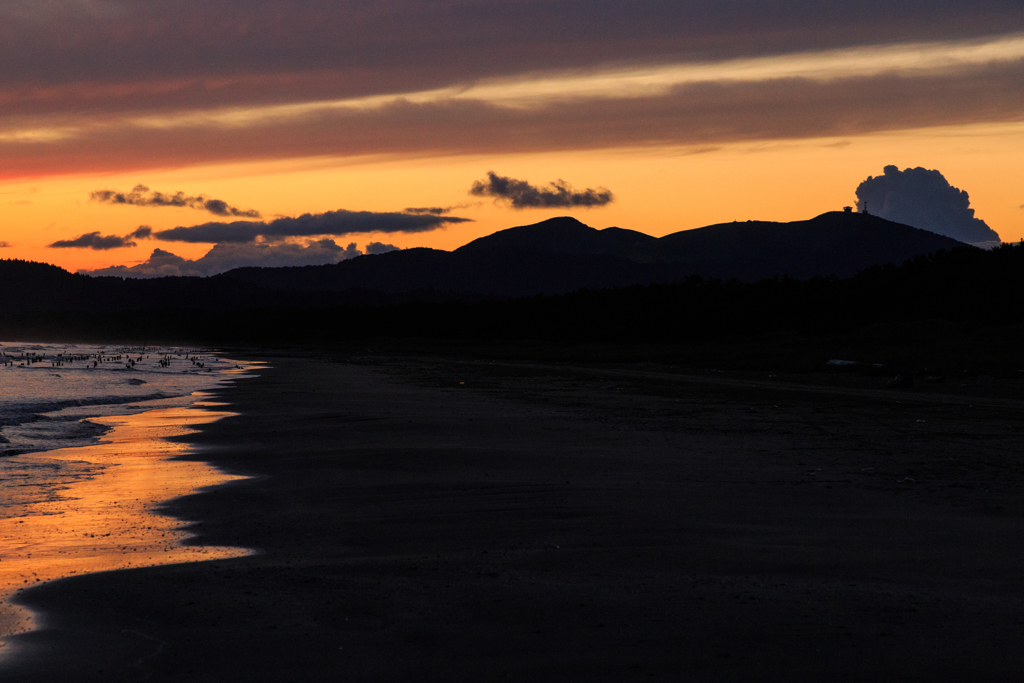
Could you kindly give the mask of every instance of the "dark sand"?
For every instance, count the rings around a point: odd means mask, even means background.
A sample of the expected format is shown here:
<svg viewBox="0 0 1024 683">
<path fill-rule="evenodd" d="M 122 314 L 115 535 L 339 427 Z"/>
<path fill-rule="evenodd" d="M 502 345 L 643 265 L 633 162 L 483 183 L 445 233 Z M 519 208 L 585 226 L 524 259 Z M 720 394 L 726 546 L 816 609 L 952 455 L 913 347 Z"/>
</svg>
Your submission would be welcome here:
<svg viewBox="0 0 1024 683">
<path fill-rule="evenodd" d="M 259 556 L 74 577 L 27 592 L 25 601 L 41 612 L 47 628 L 20 638 L 24 654 L 0 673 L 2 681 L 110 681 L 738 680 L 1021 680 L 1024 674 L 1024 445 L 1020 383 L 971 380 L 896 392 L 884 390 L 884 378 L 675 375 L 653 366 L 591 369 L 404 359 L 351 364 L 271 357 L 275 368 L 219 394 L 243 415 L 202 427 L 199 457 L 255 478 L 177 501 L 169 511 L 201 522 L 196 543 L 261 548 Z"/>
</svg>

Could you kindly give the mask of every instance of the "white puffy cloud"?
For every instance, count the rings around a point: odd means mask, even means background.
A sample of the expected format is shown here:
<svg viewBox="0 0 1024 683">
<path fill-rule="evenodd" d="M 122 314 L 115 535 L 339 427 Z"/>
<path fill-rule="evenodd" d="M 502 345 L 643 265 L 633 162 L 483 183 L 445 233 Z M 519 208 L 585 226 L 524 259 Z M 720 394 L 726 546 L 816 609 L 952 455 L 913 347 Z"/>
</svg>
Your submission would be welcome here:
<svg viewBox="0 0 1024 683">
<path fill-rule="evenodd" d="M 206 254 L 198 259 L 190 260 L 158 248 L 154 250 L 149 259 L 135 266 L 115 266 L 108 268 L 82 272 L 89 275 L 146 278 L 173 276 L 211 276 L 241 267 L 274 267 L 320 265 L 330 264 L 363 255 L 354 242 L 343 248 L 330 239 L 324 239 L 304 245 L 293 243 L 231 243 L 217 244 Z M 369 253 L 380 253 L 394 249 L 391 245 L 372 243 L 366 247 Z"/>
<path fill-rule="evenodd" d="M 999 235 L 982 220 L 976 217 L 967 192 L 952 186 L 939 171 L 920 168 L 908 168 L 902 171 L 895 165 L 884 167 L 883 175 L 869 177 L 859 185 L 856 191 L 859 209 L 863 209 L 866 202 L 869 212 L 889 220 L 936 233 L 967 243 L 986 248 L 1000 244 Z"/>
</svg>

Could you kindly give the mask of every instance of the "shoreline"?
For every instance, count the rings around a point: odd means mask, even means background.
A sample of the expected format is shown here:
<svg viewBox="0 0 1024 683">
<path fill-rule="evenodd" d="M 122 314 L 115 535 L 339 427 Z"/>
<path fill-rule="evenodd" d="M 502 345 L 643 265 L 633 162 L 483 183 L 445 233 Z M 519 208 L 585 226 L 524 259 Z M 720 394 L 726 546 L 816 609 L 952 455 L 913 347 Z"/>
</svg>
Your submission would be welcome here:
<svg viewBox="0 0 1024 683">
<path fill-rule="evenodd" d="M 202 363 L 196 370 L 196 358 L 209 361 L 205 356 L 189 358 L 198 350 L 169 347 L 134 348 L 121 345 L 109 352 L 106 345 L 2 341 L 0 349 L 21 349 L 22 355 L 3 368 L 3 372 L 22 373 L 34 379 L 21 387 L 15 380 L 15 393 L 20 400 L 0 407 L 0 459 L 99 444 L 109 429 L 95 418 L 114 417 L 162 407 L 194 405 L 193 395 L 222 385 L 240 370 L 240 366 L 203 369 Z M 4 447 L 12 443 L 3 431 L 20 430 L 41 420 L 55 420 L 89 424 L 73 434 L 43 432 L 29 437 L 34 443 L 19 443 L 14 447 Z M 151 355 L 158 357 L 156 364 L 168 368 L 160 358 L 180 360 L 183 352 L 193 366 L 182 372 L 160 372 L 154 375 L 147 365 Z M 82 395 L 81 380 L 96 373 L 105 378 L 93 384 Z M 149 385 L 150 394 L 133 394 L 124 390 L 124 385 L 135 387 Z M 182 375 L 203 377 L 199 383 L 180 383 Z M 125 368 L 120 368 L 123 358 L 129 361 Z M 25 348 L 32 349 L 33 355 L 26 355 Z M 72 381 L 70 391 L 63 384 Z M 218 353 L 207 348 L 202 353 Z M 139 354 L 138 365 L 132 357 Z M 61 380 L 54 385 L 53 377 Z M 252 367 L 262 364 L 257 360 Z"/>
<path fill-rule="evenodd" d="M 196 522 L 192 542 L 255 548 L 248 557 L 74 577 L 27 592 L 24 600 L 47 614 L 47 629 L 24 636 L 26 659 L 3 671 L 4 681 L 179 680 L 394 680 L 565 679 L 864 680 L 1008 679 L 1024 672 L 1021 566 L 1024 550 L 1006 542 L 1024 532 L 1020 399 L 1001 395 L 972 408 L 960 392 L 802 387 L 788 378 L 671 376 L 641 368 L 617 368 L 615 379 L 569 366 L 496 365 L 425 358 L 336 360 L 309 355 L 277 358 L 259 378 L 213 392 L 239 413 L 184 438 L 199 448 L 185 457 L 254 476 L 243 483 L 172 501 L 165 510 Z"/>
<path fill-rule="evenodd" d="M 17 601 L 25 588 L 78 575 L 171 563 L 247 554 L 249 550 L 191 545 L 184 543 L 194 535 L 186 529 L 191 522 L 160 514 L 156 511 L 175 498 L 240 479 L 208 465 L 178 459 L 191 448 L 176 440 L 194 432 L 197 426 L 228 417 L 234 413 L 213 410 L 200 391 L 189 406 L 155 407 L 133 414 L 87 418 L 107 429 L 98 443 L 22 454 L 21 458 L 40 462 L 61 461 L 84 465 L 90 472 L 58 487 L 59 493 L 45 501 L 34 501 L 0 520 L 0 547 L 4 548 L 0 564 L 0 660 L 16 656 L 16 648 L 7 646 L 11 639 L 40 627 L 38 616 Z"/>
</svg>

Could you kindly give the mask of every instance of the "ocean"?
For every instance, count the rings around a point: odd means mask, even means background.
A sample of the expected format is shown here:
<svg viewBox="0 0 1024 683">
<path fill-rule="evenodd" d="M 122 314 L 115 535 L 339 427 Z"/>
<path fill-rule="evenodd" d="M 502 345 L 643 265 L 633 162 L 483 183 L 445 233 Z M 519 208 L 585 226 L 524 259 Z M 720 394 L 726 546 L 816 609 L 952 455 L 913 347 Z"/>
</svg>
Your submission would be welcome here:
<svg viewBox="0 0 1024 683">
<path fill-rule="evenodd" d="M 245 370 L 259 364 L 239 364 L 210 351 L 180 348 L 0 343 L 0 659 L 10 652 L 9 637 L 37 628 L 34 615 L 15 601 L 21 591 L 46 581 L 85 573 L 249 555 L 247 549 L 185 544 L 191 535 L 186 521 L 159 514 L 159 503 L 245 477 L 225 473 L 207 463 L 178 458 L 191 447 L 164 437 L 187 434 L 197 426 L 229 415 L 205 393 L 221 384 L 250 375 Z"/>
<path fill-rule="evenodd" d="M 55 500 L 71 482 L 97 474 L 96 464 L 41 457 L 22 458 L 25 454 L 97 443 L 108 428 L 87 420 L 88 418 L 132 414 L 154 409 L 191 406 L 198 398 L 194 394 L 213 388 L 239 374 L 241 365 L 209 351 L 183 348 L 107 346 L 78 344 L 47 344 L 0 342 L 0 518 L 32 513 L 33 504 Z"/>
</svg>

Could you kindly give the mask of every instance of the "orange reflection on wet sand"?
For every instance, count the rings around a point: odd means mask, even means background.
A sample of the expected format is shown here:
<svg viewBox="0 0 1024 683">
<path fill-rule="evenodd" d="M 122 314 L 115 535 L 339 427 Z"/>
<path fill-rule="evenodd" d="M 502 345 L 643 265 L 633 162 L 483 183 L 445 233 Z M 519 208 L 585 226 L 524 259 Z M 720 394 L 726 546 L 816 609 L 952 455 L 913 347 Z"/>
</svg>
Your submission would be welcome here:
<svg viewBox="0 0 1024 683">
<path fill-rule="evenodd" d="M 155 507 L 161 502 L 244 477 L 227 475 L 205 463 L 173 459 L 192 447 L 165 439 L 193 432 L 191 426 L 211 422 L 231 414 L 192 407 L 157 409 L 135 415 L 95 418 L 94 422 L 112 427 L 100 444 L 33 454 L 40 458 L 95 463 L 103 468 L 91 477 L 73 482 L 56 500 L 33 504 L 0 521 L 0 656 L 7 648 L 3 638 L 37 627 L 31 612 L 10 602 L 20 590 L 50 580 L 85 573 L 246 555 L 250 552 L 242 548 L 181 545 L 191 534 L 184 528 L 188 522 L 155 513 Z"/>
</svg>

